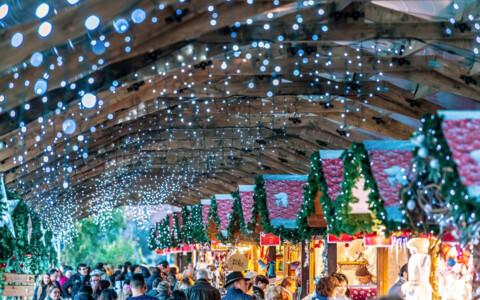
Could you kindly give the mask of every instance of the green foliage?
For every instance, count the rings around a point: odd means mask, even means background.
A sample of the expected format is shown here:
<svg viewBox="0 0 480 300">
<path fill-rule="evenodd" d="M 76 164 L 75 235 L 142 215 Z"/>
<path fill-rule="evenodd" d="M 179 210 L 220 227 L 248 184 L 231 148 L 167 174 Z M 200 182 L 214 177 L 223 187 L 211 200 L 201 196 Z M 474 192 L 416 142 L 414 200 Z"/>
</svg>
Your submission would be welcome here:
<svg viewBox="0 0 480 300">
<path fill-rule="evenodd" d="M 183 207 L 181 211 L 182 219 L 182 228 L 181 230 L 182 234 L 181 234 L 183 239 L 181 243 L 186 244 L 191 244 L 192 242 L 192 235 L 191 226 L 190 213 L 189 209 L 187 207 Z"/>
<path fill-rule="evenodd" d="M 52 264 L 56 264 L 57 254 L 51 242 L 52 238 L 52 234 L 49 230 L 45 234 L 45 245 L 41 240 L 43 235 L 41 229 L 41 221 L 36 213 L 30 210 L 28 206 L 18 195 L 7 190 L 7 197 L 11 200 L 20 200 L 12 214 L 12 220 L 16 238 L 13 237 L 10 231 L 6 226 L 0 227 L 0 264 L 6 265 L 5 272 L 10 272 L 36 274 L 47 271 Z M 32 224 L 32 231 L 30 243 L 28 241 L 28 222 L 30 216 Z M 4 196 L 0 195 L 0 199 Z"/>
<path fill-rule="evenodd" d="M 79 263 L 84 263 L 91 265 L 100 261 L 107 262 L 123 262 L 129 260 L 134 260 L 135 249 L 134 247 L 136 242 L 134 242 L 125 236 L 126 223 L 123 217 L 123 209 L 115 209 L 112 216 L 112 221 L 108 230 L 103 231 L 99 231 L 98 226 L 93 221 L 91 217 L 83 220 L 77 223 L 78 235 L 72 242 L 66 246 L 65 250 L 62 254 L 62 263 L 75 266 Z"/>
<path fill-rule="evenodd" d="M 326 230 L 322 228 L 310 228 L 308 225 L 308 219 L 311 215 L 315 214 L 315 207 L 314 202 L 320 190 L 320 183 L 321 179 L 320 174 L 320 168 L 321 168 L 319 152 L 315 150 L 310 158 L 310 164 L 311 168 L 310 172 L 308 176 L 308 184 L 304 188 L 303 197 L 304 195 L 304 203 L 302 204 L 300 212 L 297 213 L 297 217 L 296 224 L 297 222 L 298 231 L 302 240 L 310 240 L 313 236 L 322 234 Z"/>
<path fill-rule="evenodd" d="M 269 212 L 268 211 L 266 199 L 267 199 L 265 190 L 264 185 L 264 180 L 262 176 L 255 176 L 254 201 L 254 206 L 256 205 L 258 209 L 260 217 L 260 223 L 266 233 L 271 233 L 293 243 L 300 243 L 301 239 L 297 229 L 288 229 L 283 226 L 275 227 L 270 224 Z"/>
<path fill-rule="evenodd" d="M 353 190 L 357 182 L 363 174 L 365 181 L 364 190 L 370 189 L 369 197 L 368 201 L 369 207 L 376 219 L 382 221 L 389 229 L 392 224 L 387 224 L 385 211 L 383 201 L 380 196 L 373 174 L 371 170 L 367 152 L 362 143 L 353 143 L 352 148 L 344 151 L 341 157 L 344 165 L 344 179 L 340 193 L 336 200 L 332 201 L 328 194 L 328 188 L 322 168 L 322 163 L 320 159 L 319 164 L 319 183 L 322 193 L 320 200 L 326 218 L 328 223 L 328 232 L 337 236 L 343 233 L 351 235 L 359 233 L 371 233 L 375 227 L 375 223 L 371 216 L 367 214 L 352 215 L 350 205 L 359 201 L 353 194 Z"/>
<path fill-rule="evenodd" d="M 174 222 L 172 230 L 172 237 L 174 241 L 178 244 L 179 242 L 180 244 L 183 239 L 183 235 L 182 228 L 179 223 L 179 220 L 178 215 L 175 211 L 173 214 L 174 218 Z"/>
<path fill-rule="evenodd" d="M 192 240 L 196 243 L 208 243 L 208 237 L 203 224 L 202 211 L 202 203 L 198 203 L 198 204 L 192 207 L 190 222 L 190 229 L 192 237 Z"/>
<path fill-rule="evenodd" d="M 159 249 L 163 249 L 172 248 L 173 246 L 172 238 L 170 234 L 169 221 L 169 219 L 168 214 L 167 216 L 163 221 L 159 222 L 158 232 L 157 239 L 157 248 Z"/>
<path fill-rule="evenodd" d="M 400 192 L 404 207 L 406 207 L 409 200 L 414 200 L 416 204 L 413 210 L 405 209 L 407 215 L 411 225 L 417 227 L 417 230 L 426 233 L 432 232 L 436 234 L 440 232 L 439 222 L 445 227 L 445 220 L 452 216 L 452 222 L 460 231 L 460 241 L 466 244 L 474 239 L 478 240 L 478 230 L 480 219 L 480 208 L 478 204 L 478 199 L 468 196 L 468 190 L 462 183 L 450 149 L 441 129 L 443 117 L 435 115 L 428 114 L 422 117 L 422 126 L 419 131 L 414 133 L 412 140 L 417 140 L 418 146 L 412 151 L 414 159 L 412 169 L 412 176 L 408 178 L 409 182 Z M 439 191 L 435 196 L 436 203 L 431 203 L 432 213 L 425 211 L 419 204 L 418 195 L 426 194 L 430 198 Z M 422 158 L 419 154 L 421 148 L 427 151 L 428 155 Z M 431 215 L 436 211 L 442 211 L 435 216 Z M 435 217 L 435 221 L 428 221 Z M 444 210 L 446 206 L 449 211 Z"/>
</svg>

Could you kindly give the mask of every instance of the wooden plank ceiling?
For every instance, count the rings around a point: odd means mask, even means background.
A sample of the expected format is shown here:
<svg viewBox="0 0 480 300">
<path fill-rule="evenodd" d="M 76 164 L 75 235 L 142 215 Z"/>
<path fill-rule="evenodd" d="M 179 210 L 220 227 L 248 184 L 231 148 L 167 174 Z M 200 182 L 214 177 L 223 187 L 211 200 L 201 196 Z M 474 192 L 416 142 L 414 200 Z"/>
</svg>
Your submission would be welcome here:
<svg viewBox="0 0 480 300">
<path fill-rule="evenodd" d="M 399 12 L 397 3 L 341 0 L 304 1 L 238 0 L 153 1 L 147 0 L 83 0 L 72 6 L 60 1 L 49 1 L 50 13 L 40 21 L 34 15 L 38 1 L 26 0 L 20 5 L 12 0 L 9 14 L 1 21 L 0 79 L 0 171 L 4 173 L 8 187 L 15 190 L 46 218 L 58 218 L 67 211 L 71 221 L 123 204 L 159 204 L 190 205 L 215 194 L 231 192 L 240 184 L 253 184 L 254 174 L 308 174 L 309 154 L 320 149 L 346 149 L 354 141 L 377 139 L 408 139 L 423 114 L 451 107 L 436 96 L 446 93 L 470 108 L 480 101 L 480 62 L 473 52 L 478 34 L 474 16 L 469 16 L 468 11 L 479 11 L 476 2 L 456 10 L 448 1 L 437 1 L 444 7 L 440 15 Z M 100 28 L 89 31 L 84 27 L 85 19 L 93 13 L 101 19 Z M 83 107 L 81 100 L 84 93 L 97 95 L 97 106 L 90 109 Z M 52 24 L 53 32 L 44 39 L 37 34 L 37 27 L 46 20 Z M 129 21 L 128 31 L 121 34 L 115 31 L 114 21 L 122 17 Z M 140 7 L 146 14 L 146 19 L 135 25 L 130 14 Z M 16 49 L 9 41 L 17 31 L 23 34 L 23 43 Z M 73 134 L 64 133 L 63 122 L 70 119 L 77 123 Z M 40 53 L 44 61 L 37 67 L 32 66 L 30 59 L 34 52 Z M 36 91 L 34 85 L 40 78 L 48 82 L 45 91 Z M 419 9 L 422 1 L 406 1 Z"/>
</svg>

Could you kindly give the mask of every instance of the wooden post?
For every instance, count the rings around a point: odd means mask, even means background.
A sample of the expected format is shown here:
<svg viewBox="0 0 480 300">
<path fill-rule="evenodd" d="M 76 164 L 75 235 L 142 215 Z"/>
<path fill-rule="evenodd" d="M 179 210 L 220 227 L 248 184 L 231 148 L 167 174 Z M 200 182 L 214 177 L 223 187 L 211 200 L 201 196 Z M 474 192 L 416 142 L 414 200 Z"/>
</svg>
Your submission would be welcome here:
<svg viewBox="0 0 480 300">
<path fill-rule="evenodd" d="M 304 298 L 310 292 L 306 289 L 308 288 L 308 284 L 307 284 L 310 280 L 310 261 L 307 261 L 306 250 L 308 251 L 309 245 L 304 242 L 306 241 L 302 241 L 301 244 L 301 259 L 300 266 L 301 270 L 300 274 L 301 278 L 301 297 L 299 298 Z"/>
<path fill-rule="evenodd" d="M 258 263 L 255 262 L 258 260 L 257 251 L 257 246 L 253 245 L 255 246 L 252 246 L 252 250 L 253 252 L 252 256 L 253 262 L 253 268 L 254 266 L 253 270 L 257 273 L 259 273 L 259 270 Z"/>
<path fill-rule="evenodd" d="M 332 275 L 332 274 L 336 273 L 337 269 L 337 244 L 335 243 L 329 243 L 328 246 L 327 257 L 328 271 L 328 275 Z"/>
<path fill-rule="evenodd" d="M 388 295 L 388 249 L 386 248 L 381 247 L 377 248 L 377 280 L 378 290 L 377 292 L 378 296 L 384 296 Z"/>
</svg>

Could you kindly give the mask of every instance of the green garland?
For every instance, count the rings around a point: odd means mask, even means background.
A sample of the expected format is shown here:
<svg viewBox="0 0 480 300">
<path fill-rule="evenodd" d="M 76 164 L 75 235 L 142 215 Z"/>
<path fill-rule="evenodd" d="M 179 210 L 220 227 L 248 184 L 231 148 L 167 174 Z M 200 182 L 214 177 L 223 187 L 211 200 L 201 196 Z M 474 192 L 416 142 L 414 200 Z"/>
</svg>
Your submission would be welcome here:
<svg viewBox="0 0 480 300">
<path fill-rule="evenodd" d="M 187 244 L 191 244 L 192 242 L 192 235 L 191 226 L 190 213 L 189 209 L 187 207 L 183 207 L 181 211 L 182 219 L 182 228 L 181 230 L 182 242 L 179 243 Z"/>
<path fill-rule="evenodd" d="M 203 225 L 202 212 L 202 203 L 198 203 L 198 204 L 192 207 L 190 222 L 190 230 L 192 238 L 193 243 L 202 243 L 200 244 L 208 243 L 208 237 L 206 233 Z"/>
<path fill-rule="evenodd" d="M 319 164 L 320 166 L 320 185 L 322 193 L 320 200 L 326 218 L 328 223 L 328 233 L 338 236 L 342 233 L 353 235 L 359 233 L 371 233 L 375 227 L 375 223 L 371 216 L 367 214 L 352 215 L 350 204 L 359 202 L 352 192 L 359 178 L 363 175 L 365 180 L 364 190 L 370 189 L 369 197 L 368 201 L 370 210 L 372 211 L 376 219 L 382 221 L 389 229 L 393 226 L 386 222 L 386 212 L 371 170 L 367 152 L 363 144 L 354 142 L 351 149 L 345 150 L 342 155 L 344 166 L 344 179 L 340 193 L 336 200 L 332 201 L 328 194 L 328 188 L 323 170 L 321 160 Z"/>
<path fill-rule="evenodd" d="M 158 234 L 156 238 L 156 248 L 159 249 L 165 249 L 172 248 L 173 246 L 172 237 L 171 239 L 169 224 L 169 217 L 167 216 L 164 220 L 159 223 L 158 232 Z"/>
<path fill-rule="evenodd" d="M 42 233 L 40 228 L 41 220 L 35 212 L 31 211 L 27 204 L 16 194 L 11 192 L 7 188 L 7 195 L 8 199 L 13 199 L 20 200 L 12 214 L 12 221 L 16 237 L 15 239 L 6 225 L 0 228 L 0 264 L 7 266 L 1 271 L 6 272 L 22 273 L 33 274 L 37 274 L 48 271 L 51 265 L 57 265 L 57 254 L 51 243 L 53 234 L 50 230 L 45 233 L 45 246 L 42 241 Z M 28 222 L 30 216 L 32 227 L 30 243 L 28 241 Z M 2 288 L 0 283 L 0 291 Z"/>
<path fill-rule="evenodd" d="M 277 236 L 279 236 L 283 239 L 295 244 L 301 242 L 301 238 L 299 234 L 297 229 L 288 229 L 283 226 L 275 227 L 271 225 L 267 205 L 266 199 L 267 199 L 265 190 L 264 185 L 264 180 L 262 176 L 257 175 L 255 178 L 254 199 L 254 203 L 257 207 L 261 218 L 260 223 L 266 233 L 271 233 Z"/>
<path fill-rule="evenodd" d="M 311 215 L 316 213 L 315 208 L 314 202 L 320 190 L 321 185 L 320 184 L 321 179 L 320 174 L 320 170 L 321 166 L 320 161 L 320 156 L 318 151 L 314 151 L 310 157 L 310 164 L 311 168 L 310 172 L 308 176 L 308 184 L 304 188 L 303 197 L 304 195 L 304 203 L 302 204 L 300 212 L 297 213 L 297 218 L 296 222 L 300 236 L 302 240 L 310 240 L 313 236 L 323 234 L 326 230 L 323 228 L 312 228 L 308 226 L 308 219 Z"/>
<path fill-rule="evenodd" d="M 212 221 L 215 225 L 216 238 L 220 241 L 224 240 L 224 238 L 219 229 L 220 229 L 220 224 L 221 220 L 218 216 L 218 209 L 217 205 L 216 198 L 215 196 L 211 196 L 210 200 L 211 200 L 209 211 L 207 215 L 207 222 L 205 226 L 205 229 L 208 236 L 210 233 L 210 228 Z"/>
<path fill-rule="evenodd" d="M 453 219 L 452 224 L 458 226 L 460 233 L 460 241 L 466 244 L 474 237 L 478 238 L 478 224 L 480 221 L 480 208 L 476 199 L 468 196 L 468 190 L 462 183 L 457 168 L 457 166 L 453 159 L 452 153 L 444 136 L 441 125 L 444 117 L 428 114 L 421 118 L 422 126 L 418 131 L 414 133 L 412 140 L 418 140 L 417 145 L 412 152 L 414 157 L 412 171 L 413 176 L 409 178 L 409 183 L 402 189 L 400 194 L 403 201 L 403 207 L 408 208 L 407 204 L 411 199 L 417 203 L 418 191 L 424 189 L 428 191 L 427 186 L 435 185 L 440 187 L 440 192 L 442 199 L 448 203 L 449 213 Z M 413 209 L 405 209 L 405 211 L 410 220 L 412 225 L 422 232 L 438 234 L 440 231 L 439 223 L 443 224 L 444 220 L 428 221 L 429 217 L 429 213 L 416 204 Z M 428 155 L 423 158 L 419 156 L 419 149 L 426 150 Z M 434 210 L 436 206 L 432 204 Z M 446 215 L 444 217 L 448 218 L 450 216 Z"/>
<path fill-rule="evenodd" d="M 175 246 L 183 241 L 183 233 L 182 231 L 183 225 L 182 223 L 182 228 L 179 223 L 178 214 L 175 212 L 173 212 L 174 222 L 172 230 L 172 240 L 175 241 Z M 182 222 L 183 224 L 183 220 L 182 218 Z"/>
</svg>

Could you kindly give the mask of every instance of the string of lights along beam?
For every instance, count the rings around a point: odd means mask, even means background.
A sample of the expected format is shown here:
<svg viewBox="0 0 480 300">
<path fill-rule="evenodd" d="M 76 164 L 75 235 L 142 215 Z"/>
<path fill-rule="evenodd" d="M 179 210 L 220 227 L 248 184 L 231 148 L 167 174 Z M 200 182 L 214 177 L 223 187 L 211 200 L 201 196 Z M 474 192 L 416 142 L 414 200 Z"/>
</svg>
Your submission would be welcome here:
<svg viewBox="0 0 480 300">
<path fill-rule="evenodd" d="M 450 17 L 423 20 L 410 16 L 411 22 L 370 20 L 371 11 L 383 10 L 392 16 L 404 14 L 366 1 L 323 1 L 253 0 L 145 1 L 69 0 L 52 3 L 27 1 L 23 8 L 12 2 L 0 4 L 0 25 L 9 41 L 0 45 L 0 166 L 7 183 L 34 207 L 45 222 L 62 239 L 68 241 L 75 233 L 74 221 L 91 214 L 98 226 L 107 227 L 115 207 L 140 205 L 146 209 L 131 210 L 139 216 L 155 206 L 169 203 L 179 205 L 193 204 L 220 191 L 226 194 L 240 183 L 253 184 L 254 174 L 286 172 L 300 174 L 308 171 L 310 153 L 320 149 L 345 149 L 354 141 L 369 139 L 407 139 L 414 128 L 397 121 L 398 115 L 415 118 L 437 106 L 389 83 L 389 77 L 414 78 L 419 86 L 432 83 L 417 73 L 431 71 L 453 93 L 480 101 L 476 71 L 480 40 L 478 16 L 459 13 L 470 8 L 454 1 L 445 9 Z M 445 59 L 440 44 L 446 40 L 450 43 L 468 40 L 471 48 L 463 61 Z M 352 40 L 339 43 L 339 31 Z M 417 39 L 414 34 L 417 27 L 423 28 Z M 374 28 L 386 28 L 381 34 Z M 416 55 L 423 48 L 427 54 Z"/>
</svg>

